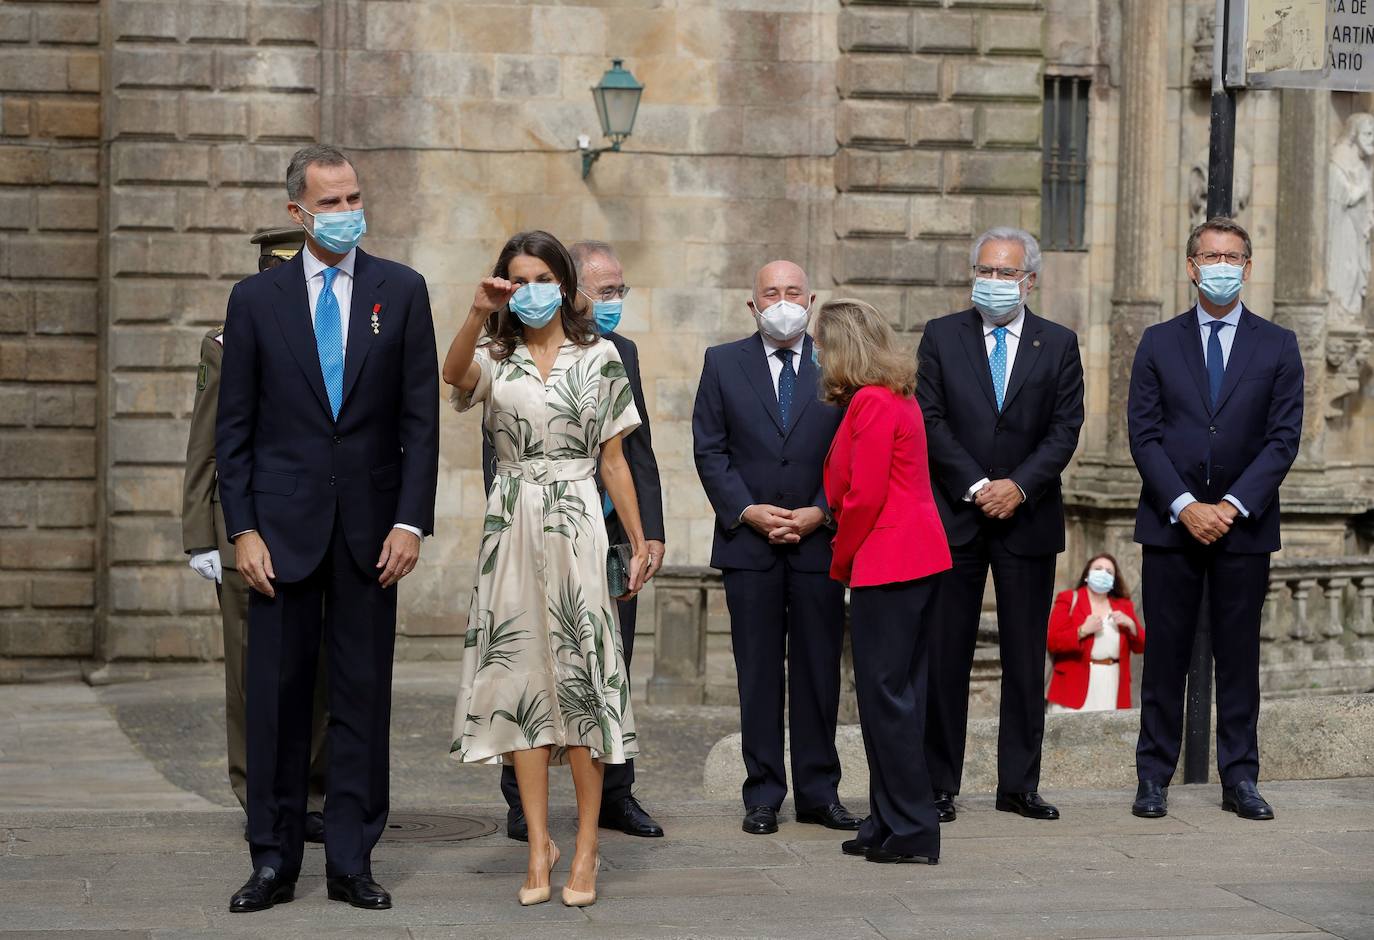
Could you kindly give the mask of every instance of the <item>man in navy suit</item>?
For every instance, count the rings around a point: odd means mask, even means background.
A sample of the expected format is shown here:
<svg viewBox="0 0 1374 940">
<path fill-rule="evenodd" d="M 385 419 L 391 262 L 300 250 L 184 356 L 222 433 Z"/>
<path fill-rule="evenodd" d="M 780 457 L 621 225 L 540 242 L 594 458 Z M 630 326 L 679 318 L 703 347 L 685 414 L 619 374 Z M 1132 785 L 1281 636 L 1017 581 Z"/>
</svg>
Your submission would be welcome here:
<svg viewBox="0 0 1374 940">
<path fill-rule="evenodd" d="M 418 561 L 422 537 L 432 531 L 438 467 L 438 374 L 433 326 L 425 281 L 417 272 L 355 248 L 366 228 L 357 173 L 342 151 L 317 144 L 296 152 L 287 170 L 288 212 L 309 238 L 293 260 L 236 284 L 229 299 L 216 440 L 222 508 L 241 572 L 250 588 L 247 678 L 248 828 L 254 874 L 231 899 L 231 911 L 256 911 L 292 899 L 301 866 L 310 746 L 311 698 L 322 635 L 328 669 L 329 712 L 325 842 L 328 897 L 368 909 L 390 908 L 390 896 L 372 879 L 370 854 L 386 823 L 389 797 L 389 727 L 397 584 Z"/>
<path fill-rule="evenodd" d="M 996 596 L 998 635 L 1002 666 L 996 808 L 1040 820 L 1058 819 L 1058 810 L 1038 796 L 1044 717 L 1044 663 L 1056 559 L 1065 546 L 1061 475 L 1075 451 L 1083 418 L 1083 373 L 1076 333 L 1030 312 L 1025 299 L 1037 280 L 1042 256 L 1036 239 L 1019 228 L 993 228 L 976 238 L 971 252 L 973 308 L 929 321 L 920 341 L 917 395 L 925 420 L 935 498 L 951 549 L 953 568 L 938 576 L 929 651 L 929 686 L 925 748 L 940 821 L 954 821 L 965 753 L 969 684 L 984 590 L 990 568 Z"/>
<path fill-rule="evenodd" d="M 758 271 L 750 306 L 759 331 L 745 339 L 707 349 L 693 414 L 695 466 L 717 517 L 710 565 L 721 570 L 729 613 L 741 708 L 741 735 L 745 767 L 743 831 L 753 834 L 777 832 L 777 813 L 788 790 L 784 764 L 784 695 L 790 702 L 792 784 L 798 821 L 857 831 L 861 822 L 838 801 L 840 766 L 835 746 L 844 614 L 842 585 L 829 579 L 832 525 L 822 486 L 823 463 L 842 414 L 818 400 L 812 339 L 805 331 L 814 297 L 805 272 L 793 262 L 775 261 Z"/>
<path fill-rule="evenodd" d="M 1303 369 L 1295 333 L 1261 319 L 1238 300 L 1242 285 L 1251 273 L 1251 241 L 1244 228 L 1229 218 L 1213 218 L 1194 229 L 1187 243 L 1187 272 L 1199 291 L 1198 306 L 1143 332 L 1133 365 L 1128 404 L 1129 444 L 1143 483 L 1136 519 L 1135 540 L 1143 546 L 1142 575 L 1144 615 L 1149 627 L 1141 691 L 1141 725 L 1137 749 L 1138 793 L 1132 809 L 1136 816 L 1159 817 L 1167 814 L 1167 791 L 1180 752 L 1186 679 L 1197 621 L 1206 584 L 1216 680 L 1217 756 L 1223 791 L 1222 807 L 1248 819 L 1273 819 L 1273 811 L 1258 792 L 1259 627 L 1268 581 L 1270 553 L 1280 548 L 1279 487 L 1298 453 L 1303 413 Z"/>
<path fill-rule="evenodd" d="M 616 332 L 627 292 L 622 266 L 611 245 L 600 241 L 580 241 L 568 247 L 577 268 L 578 292 L 582 295 L 599 333 L 612 343 L 620 354 L 642 424 L 623 439 L 623 449 L 635 486 L 643 531 L 649 554 L 648 580 L 661 569 L 665 552 L 663 513 L 660 477 L 653 449 L 648 410 L 644 398 L 636 343 Z M 633 758 L 621 764 L 606 764 L 604 770 L 599 826 L 646 838 L 663 837 L 663 828 L 645 811 L 633 793 L 634 763 Z M 501 789 L 508 805 L 507 836 L 527 842 L 528 831 L 513 766 L 508 764 L 501 769 Z M 633 655 L 638 597 L 615 602 L 627 671 Z M 610 545 L 629 541 L 613 506 L 606 497 L 598 475 L 598 489 L 603 491 L 603 510 Z M 495 457 L 491 442 L 484 433 L 482 455 L 485 488 L 490 491 L 495 475 Z"/>
</svg>

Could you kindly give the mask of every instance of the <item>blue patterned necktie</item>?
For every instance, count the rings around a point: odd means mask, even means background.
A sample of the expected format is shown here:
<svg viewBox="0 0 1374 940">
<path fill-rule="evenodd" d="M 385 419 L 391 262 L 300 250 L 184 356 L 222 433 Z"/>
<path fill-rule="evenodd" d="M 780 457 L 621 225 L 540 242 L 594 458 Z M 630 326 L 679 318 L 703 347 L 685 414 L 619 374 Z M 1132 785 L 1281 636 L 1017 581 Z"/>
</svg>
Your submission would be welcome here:
<svg viewBox="0 0 1374 940">
<path fill-rule="evenodd" d="M 1217 405 L 1223 382 L 1225 367 L 1223 350 L 1220 340 L 1220 329 L 1227 325 L 1224 321 L 1217 320 L 1206 323 L 1211 332 L 1207 342 L 1207 351 L 1206 362 L 1212 407 Z"/>
<path fill-rule="evenodd" d="M 778 396 L 779 412 L 783 430 L 787 430 L 790 419 L 790 412 L 794 395 L 797 376 L 792 361 L 792 349 L 782 349 L 773 353 L 782 363 L 782 367 L 778 382 Z"/>
<path fill-rule="evenodd" d="M 344 365 L 340 308 L 332 287 L 340 269 L 329 267 L 323 270 L 323 287 L 317 301 L 314 322 L 314 329 L 323 377 L 333 417 L 337 420 L 341 405 Z"/>
<path fill-rule="evenodd" d="M 992 382 L 998 411 L 1002 410 L 1004 400 L 1008 355 L 1008 351 L 1006 341 L 1007 327 L 994 327 L 993 334 L 996 343 L 989 358 Z"/>
</svg>

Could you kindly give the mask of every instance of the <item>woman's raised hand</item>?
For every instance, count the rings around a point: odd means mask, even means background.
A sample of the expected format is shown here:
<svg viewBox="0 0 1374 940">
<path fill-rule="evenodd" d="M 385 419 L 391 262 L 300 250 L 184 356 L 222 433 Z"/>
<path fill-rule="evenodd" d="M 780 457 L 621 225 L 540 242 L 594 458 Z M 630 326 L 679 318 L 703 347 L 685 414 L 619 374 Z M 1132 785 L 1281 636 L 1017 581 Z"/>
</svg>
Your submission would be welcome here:
<svg viewBox="0 0 1374 940">
<path fill-rule="evenodd" d="M 472 304 L 472 312 L 486 316 L 500 309 L 507 304 L 519 286 L 507 279 L 493 276 L 484 278 L 477 287 Z"/>
</svg>

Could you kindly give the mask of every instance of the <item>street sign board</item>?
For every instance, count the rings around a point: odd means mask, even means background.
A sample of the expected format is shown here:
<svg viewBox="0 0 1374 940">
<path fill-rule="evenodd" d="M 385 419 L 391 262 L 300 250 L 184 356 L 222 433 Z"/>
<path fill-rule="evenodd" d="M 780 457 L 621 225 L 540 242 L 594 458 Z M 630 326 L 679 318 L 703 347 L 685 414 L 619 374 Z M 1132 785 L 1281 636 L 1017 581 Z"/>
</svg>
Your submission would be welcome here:
<svg viewBox="0 0 1374 940">
<path fill-rule="evenodd" d="M 1374 91 L 1374 0 L 1228 0 L 1226 82 L 1230 87 L 1275 88 L 1288 87 L 1354 91 Z"/>
</svg>

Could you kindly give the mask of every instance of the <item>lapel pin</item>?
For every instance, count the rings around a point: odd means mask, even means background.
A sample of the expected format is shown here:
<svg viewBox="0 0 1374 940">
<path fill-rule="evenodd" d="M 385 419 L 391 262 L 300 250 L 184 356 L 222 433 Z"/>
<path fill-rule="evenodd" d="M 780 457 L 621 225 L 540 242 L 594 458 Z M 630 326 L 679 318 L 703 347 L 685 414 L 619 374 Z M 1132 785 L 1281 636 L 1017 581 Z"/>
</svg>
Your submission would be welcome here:
<svg viewBox="0 0 1374 940">
<path fill-rule="evenodd" d="M 370 318 L 372 333 L 378 336 L 380 329 L 380 320 L 379 315 L 381 308 L 381 304 L 374 304 Z"/>
<path fill-rule="evenodd" d="M 1033 340 L 1032 345 L 1034 347 L 1039 347 L 1041 344 L 1039 340 Z M 375 312 L 374 314 L 374 322 L 375 320 Z"/>
</svg>

